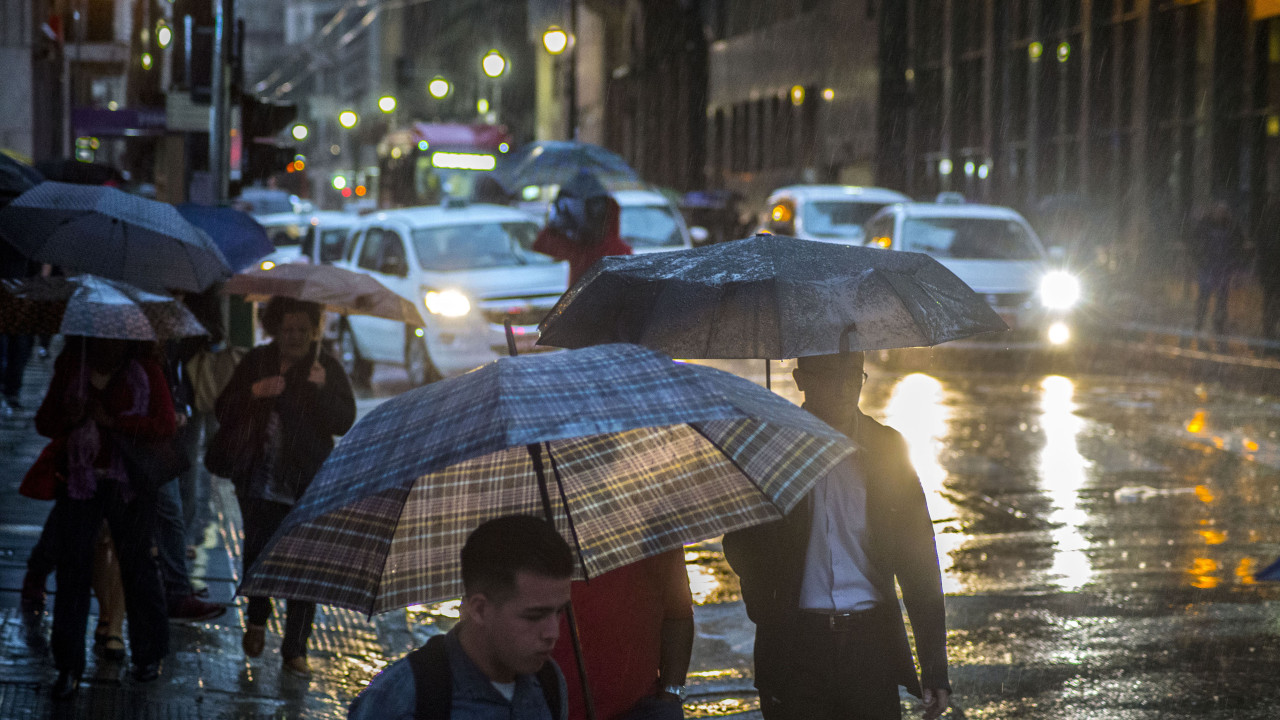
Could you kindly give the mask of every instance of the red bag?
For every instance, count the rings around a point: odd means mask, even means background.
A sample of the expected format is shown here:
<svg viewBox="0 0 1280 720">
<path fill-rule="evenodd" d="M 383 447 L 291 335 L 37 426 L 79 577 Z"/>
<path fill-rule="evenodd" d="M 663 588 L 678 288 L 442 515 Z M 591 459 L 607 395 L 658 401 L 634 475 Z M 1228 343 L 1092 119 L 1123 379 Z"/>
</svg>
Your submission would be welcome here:
<svg viewBox="0 0 1280 720">
<path fill-rule="evenodd" d="M 24 477 L 19 488 L 19 493 L 26 497 L 39 500 L 55 500 L 58 487 L 66 483 L 66 475 L 61 465 L 65 455 L 66 438 L 58 438 L 47 444 Z"/>
</svg>

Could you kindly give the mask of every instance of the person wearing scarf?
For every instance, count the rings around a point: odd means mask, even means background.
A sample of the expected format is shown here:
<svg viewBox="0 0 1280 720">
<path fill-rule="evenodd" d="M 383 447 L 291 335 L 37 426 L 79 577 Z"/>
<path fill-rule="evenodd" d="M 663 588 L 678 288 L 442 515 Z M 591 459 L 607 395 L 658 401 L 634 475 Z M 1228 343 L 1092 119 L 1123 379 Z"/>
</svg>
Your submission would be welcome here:
<svg viewBox="0 0 1280 720">
<path fill-rule="evenodd" d="M 85 667 L 85 627 L 88 619 L 95 543 L 105 518 L 118 557 L 129 625 L 129 639 L 134 679 L 145 683 L 157 678 L 169 644 L 167 610 L 152 551 L 155 489 L 128 471 L 125 455 L 112 439 L 120 435 L 141 442 L 157 442 L 175 437 L 176 419 L 162 366 L 149 344 L 121 340 L 71 337 L 55 364 L 53 380 L 34 421 L 38 432 L 63 444 L 67 483 L 59 489 L 55 504 L 57 569 L 51 647 L 59 675 L 52 692 L 60 700 L 75 694 Z"/>
</svg>

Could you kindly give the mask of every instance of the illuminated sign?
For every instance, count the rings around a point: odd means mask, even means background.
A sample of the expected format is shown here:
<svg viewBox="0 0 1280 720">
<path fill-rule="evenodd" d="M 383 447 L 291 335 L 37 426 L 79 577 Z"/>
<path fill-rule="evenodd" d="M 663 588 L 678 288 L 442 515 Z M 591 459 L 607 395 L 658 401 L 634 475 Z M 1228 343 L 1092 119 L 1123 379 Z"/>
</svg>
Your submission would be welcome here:
<svg viewBox="0 0 1280 720">
<path fill-rule="evenodd" d="M 449 169 L 480 170 L 493 170 L 496 166 L 496 157 L 488 154 L 454 153 L 448 152 L 434 152 L 432 156 L 432 163 L 436 168 Z"/>
</svg>

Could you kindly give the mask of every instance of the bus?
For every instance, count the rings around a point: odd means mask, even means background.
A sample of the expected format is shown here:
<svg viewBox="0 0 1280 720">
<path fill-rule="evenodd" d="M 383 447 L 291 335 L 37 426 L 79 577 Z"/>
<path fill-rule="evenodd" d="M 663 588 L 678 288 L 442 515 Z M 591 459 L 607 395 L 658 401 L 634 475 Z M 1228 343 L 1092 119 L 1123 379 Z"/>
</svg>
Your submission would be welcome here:
<svg viewBox="0 0 1280 720">
<path fill-rule="evenodd" d="M 497 167 L 499 157 L 512 149 L 513 141 L 504 125 L 415 122 L 410 126 L 390 131 L 378 145 L 379 181 L 378 207 L 386 209 L 439 204 L 444 197 L 472 198 L 480 179 Z"/>
</svg>

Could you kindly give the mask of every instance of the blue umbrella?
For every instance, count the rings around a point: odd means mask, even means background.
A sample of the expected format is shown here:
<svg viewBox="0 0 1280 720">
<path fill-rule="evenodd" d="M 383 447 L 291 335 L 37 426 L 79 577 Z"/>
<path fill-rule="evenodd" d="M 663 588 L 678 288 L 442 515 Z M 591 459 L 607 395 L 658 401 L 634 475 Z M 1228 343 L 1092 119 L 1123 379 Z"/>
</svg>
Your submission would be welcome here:
<svg viewBox="0 0 1280 720">
<path fill-rule="evenodd" d="M 257 260 L 273 252 L 274 248 L 264 228 L 250 215 L 234 208 L 208 206 L 191 203 L 176 205 L 177 210 L 187 221 L 204 231 L 222 252 L 232 272 L 238 272 L 253 264 Z"/>
</svg>

